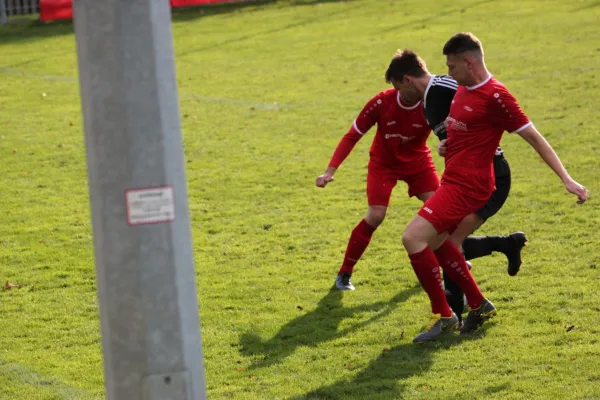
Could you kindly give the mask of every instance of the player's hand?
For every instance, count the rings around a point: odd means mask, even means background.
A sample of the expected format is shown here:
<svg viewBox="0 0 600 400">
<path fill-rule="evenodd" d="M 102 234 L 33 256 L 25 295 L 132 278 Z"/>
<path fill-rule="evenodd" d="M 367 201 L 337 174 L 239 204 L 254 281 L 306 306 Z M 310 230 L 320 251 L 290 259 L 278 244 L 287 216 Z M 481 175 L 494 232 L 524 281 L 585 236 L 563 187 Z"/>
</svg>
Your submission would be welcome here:
<svg viewBox="0 0 600 400">
<path fill-rule="evenodd" d="M 334 180 L 334 178 L 333 174 L 330 174 L 326 172 L 326 173 L 323 174 L 317 177 L 316 182 L 316 186 L 324 188 L 327 184 L 328 183 Z"/>
<path fill-rule="evenodd" d="M 443 157 L 447 156 L 446 155 L 447 149 L 446 143 L 447 145 L 447 139 L 444 139 L 439 142 L 437 150 L 438 150 L 438 154 Z"/>
<path fill-rule="evenodd" d="M 575 181 L 571 179 L 569 179 L 565 184 L 566 189 L 571 193 L 576 195 L 578 198 L 577 204 L 583 204 L 588 198 L 588 192 L 587 188 Z"/>
</svg>

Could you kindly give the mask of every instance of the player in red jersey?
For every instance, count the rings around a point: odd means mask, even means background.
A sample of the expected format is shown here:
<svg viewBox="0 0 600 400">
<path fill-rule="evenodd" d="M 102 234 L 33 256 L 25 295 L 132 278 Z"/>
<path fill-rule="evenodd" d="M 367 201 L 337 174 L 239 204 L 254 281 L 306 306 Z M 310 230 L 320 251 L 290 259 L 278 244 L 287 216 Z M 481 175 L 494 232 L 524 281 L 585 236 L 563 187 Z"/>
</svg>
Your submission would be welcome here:
<svg viewBox="0 0 600 400">
<path fill-rule="evenodd" d="M 459 321 L 448 305 L 441 282 L 439 264 L 450 278 L 460 286 L 467 299 L 470 310 L 460 333 L 473 332 L 486 320 L 496 314 L 496 307 L 484 297 L 469 270 L 462 254 L 446 237 L 448 232 L 452 232 L 463 218 L 481 208 L 488 200 L 494 190 L 493 158 L 504 131 L 516 132 L 527 141 L 562 180 L 567 190 L 577 196 L 580 204 L 588 199 L 587 189 L 571 178 L 553 149 L 524 114 L 515 99 L 503 85 L 492 77 L 485 65 L 481 43 L 475 36 L 469 33 L 458 33 L 445 44 L 443 52 L 446 56 L 449 73 L 460 85 L 454 97 L 447 120 L 448 139 L 446 145 L 445 168 L 439 189 L 425 203 L 414 219 L 408 224 L 402 239 L 418 279 L 430 298 L 434 320 L 430 329 L 421 333 L 414 338 L 414 343 L 434 340 L 444 332 L 455 329 Z"/>
<path fill-rule="evenodd" d="M 505 254 L 508 261 L 508 272 L 512 277 L 518 273 L 521 263 L 521 251 L 526 241 L 524 232 L 514 232 L 507 236 L 469 236 L 490 218 L 498 212 L 508 198 L 511 185 L 511 173 L 509 164 L 504 155 L 504 151 L 499 147 L 495 152 L 493 163 L 496 189 L 483 207 L 463 219 L 449 237 L 451 242 L 461 249 L 466 260 L 470 260 L 497 252 Z M 389 80 L 403 95 L 408 101 L 415 102 L 421 99 L 426 119 L 433 132 L 440 140 L 438 151 L 440 155 L 445 156 L 447 136 L 445 120 L 447 119 L 454 96 L 458 88 L 457 81 L 446 75 L 432 75 L 428 70 L 425 62 L 412 50 L 399 50 L 393 60 L 394 65 L 388 69 L 390 73 Z M 461 321 L 464 308 L 464 296 L 459 286 L 449 278 L 447 274 L 443 274 L 444 288 L 449 305 Z"/>
<path fill-rule="evenodd" d="M 334 173 L 350 153 L 356 144 L 371 127 L 377 124 L 377 130 L 370 151 L 367 178 L 367 189 L 368 209 L 365 217 L 352 231 L 342 265 L 335 282 L 337 288 L 343 290 L 355 290 L 350 279 L 354 266 L 367 247 L 374 232 L 384 220 L 392 192 L 398 181 L 407 182 L 409 197 L 415 196 L 423 201 L 427 200 L 439 186 L 439 179 L 428 148 L 426 144 L 430 129 L 426 121 L 420 101 L 410 104 L 405 102 L 398 90 L 392 88 L 379 93 L 367 103 L 338 145 L 325 172 L 316 179 L 316 186 L 324 187 L 334 179 Z"/>
</svg>

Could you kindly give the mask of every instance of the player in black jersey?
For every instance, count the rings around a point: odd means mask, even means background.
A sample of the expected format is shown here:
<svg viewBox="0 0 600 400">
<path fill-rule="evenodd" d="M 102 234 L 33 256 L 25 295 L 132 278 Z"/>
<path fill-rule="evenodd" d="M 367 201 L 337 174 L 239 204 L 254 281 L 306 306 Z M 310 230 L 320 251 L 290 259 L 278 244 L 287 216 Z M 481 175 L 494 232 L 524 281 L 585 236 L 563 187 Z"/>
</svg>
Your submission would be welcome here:
<svg viewBox="0 0 600 400">
<path fill-rule="evenodd" d="M 426 119 L 433 132 L 440 140 L 438 151 L 444 157 L 446 149 L 446 121 L 457 87 L 457 82 L 447 75 L 434 75 L 430 74 L 424 61 L 411 50 L 401 50 L 393 58 L 386 73 L 386 81 L 399 90 L 407 102 L 414 103 L 421 99 Z M 524 232 L 516 232 L 506 236 L 469 236 L 489 218 L 498 212 L 507 199 L 511 184 L 510 168 L 499 146 L 493 159 L 496 189 L 484 207 L 464 219 L 450 236 L 450 240 L 464 253 L 465 259 L 469 260 L 488 255 L 495 251 L 504 253 L 508 260 L 508 274 L 513 276 L 518 273 L 521 263 L 521 250 L 527 240 Z M 459 318 L 464 309 L 463 294 L 459 286 L 444 275 L 444 282 L 448 303 Z"/>
</svg>

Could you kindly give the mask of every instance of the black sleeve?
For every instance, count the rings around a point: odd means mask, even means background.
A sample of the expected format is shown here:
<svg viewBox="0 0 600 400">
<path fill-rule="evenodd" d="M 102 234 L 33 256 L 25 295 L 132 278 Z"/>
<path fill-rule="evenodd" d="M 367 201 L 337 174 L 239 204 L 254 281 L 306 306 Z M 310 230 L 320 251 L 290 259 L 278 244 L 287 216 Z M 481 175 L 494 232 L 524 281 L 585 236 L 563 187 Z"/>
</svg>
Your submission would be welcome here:
<svg viewBox="0 0 600 400">
<path fill-rule="evenodd" d="M 444 86 L 433 84 L 429 89 L 426 96 L 424 110 L 427 121 L 434 134 L 441 140 L 446 139 L 447 137 L 445 122 L 449 112 L 453 97 L 456 91 L 454 89 Z"/>
</svg>

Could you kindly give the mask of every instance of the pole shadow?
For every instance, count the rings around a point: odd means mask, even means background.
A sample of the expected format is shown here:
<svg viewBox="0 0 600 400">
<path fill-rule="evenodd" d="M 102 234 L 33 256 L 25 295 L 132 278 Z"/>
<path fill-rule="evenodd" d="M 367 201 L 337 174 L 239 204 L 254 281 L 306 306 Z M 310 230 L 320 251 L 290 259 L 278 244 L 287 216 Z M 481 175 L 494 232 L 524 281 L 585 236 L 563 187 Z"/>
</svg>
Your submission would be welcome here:
<svg viewBox="0 0 600 400">
<path fill-rule="evenodd" d="M 70 35 L 74 33 L 73 20 L 42 21 L 35 15 L 15 16 L 9 17 L 9 22 L 7 26 L 0 26 L 0 45 L 21 42 L 25 42 L 49 38 L 47 37 Z M 254 1 L 244 1 L 225 3 L 218 3 L 185 7 L 171 8 L 171 22 L 184 22 L 217 15 L 233 13 L 246 8 L 265 6 L 278 2 L 280 0 L 258 0 Z M 288 7 L 308 6 L 323 3 L 347 2 L 355 0 L 297 0 L 286 3 Z M 303 23 L 295 24 L 260 33 L 262 34 L 276 33 L 281 30 L 305 24 L 313 20 Z M 252 36 L 240 38 L 244 40 Z"/>
</svg>

